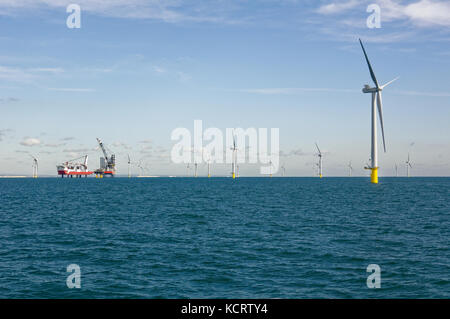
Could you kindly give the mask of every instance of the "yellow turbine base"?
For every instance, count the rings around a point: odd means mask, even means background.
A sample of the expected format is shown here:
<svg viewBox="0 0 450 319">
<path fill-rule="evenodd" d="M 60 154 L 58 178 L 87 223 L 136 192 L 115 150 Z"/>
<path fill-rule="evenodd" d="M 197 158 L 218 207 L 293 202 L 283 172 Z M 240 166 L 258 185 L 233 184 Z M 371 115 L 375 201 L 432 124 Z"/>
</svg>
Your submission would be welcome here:
<svg viewBox="0 0 450 319">
<path fill-rule="evenodd" d="M 232 175 L 233 180 L 234 179 L 236 178 L 235 173 L 232 174 Z"/>
<path fill-rule="evenodd" d="M 371 169 L 371 183 L 378 184 L 378 167 L 376 167 Z"/>
<path fill-rule="evenodd" d="M 321 173 L 319 176 L 319 178 L 322 178 L 323 177 Z"/>
</svg>

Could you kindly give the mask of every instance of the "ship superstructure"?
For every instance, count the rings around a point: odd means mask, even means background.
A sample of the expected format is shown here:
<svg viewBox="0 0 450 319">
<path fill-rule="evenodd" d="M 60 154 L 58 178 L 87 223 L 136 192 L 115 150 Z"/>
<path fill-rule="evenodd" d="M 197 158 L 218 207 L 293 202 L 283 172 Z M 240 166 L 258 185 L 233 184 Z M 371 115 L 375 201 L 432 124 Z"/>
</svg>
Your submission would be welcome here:
<svg viewBox="0 0 450 319">
<path fill-rule="evenodd" d="M 83 176 L 87 177 L 89 175 L 93 174 L 93 172 L 88 170 L 88 155 L 84 155 L 86 156 L 81 157 L 68 161 L 65 162 L 57 166 L 58 175 L 61 175 L 62 179 L 65 176 L 72 178 L 73 176 L 80 178 Z M 84 162 L 79 162 L 82 158 Z"/>
</svg>

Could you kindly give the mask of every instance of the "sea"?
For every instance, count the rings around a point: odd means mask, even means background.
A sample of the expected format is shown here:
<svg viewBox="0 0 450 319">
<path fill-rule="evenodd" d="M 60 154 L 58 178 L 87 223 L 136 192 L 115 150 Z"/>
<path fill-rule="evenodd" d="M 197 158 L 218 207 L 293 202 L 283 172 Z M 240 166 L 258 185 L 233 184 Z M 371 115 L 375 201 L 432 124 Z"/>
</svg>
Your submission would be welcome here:
<svg viewBox="0 0 450 319">
<path fill-rule="evenodd" d="M 340 178 L 228 178 L 93 178 L 71 179 L 46 178 L 0 179 L 0 298 L 334 298 L 450 298 L 450 178 L 381 178 L 379 184 L 373 186 L 366 177 Z"/>
</svg>

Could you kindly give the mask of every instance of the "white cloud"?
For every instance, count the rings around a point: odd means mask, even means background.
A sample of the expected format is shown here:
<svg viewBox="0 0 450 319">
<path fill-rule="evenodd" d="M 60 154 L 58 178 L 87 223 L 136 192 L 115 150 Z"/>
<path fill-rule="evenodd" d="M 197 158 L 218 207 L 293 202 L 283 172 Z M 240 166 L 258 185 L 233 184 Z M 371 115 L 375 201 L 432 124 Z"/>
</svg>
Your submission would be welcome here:
<svg viewBox="0 0 450 319">
<path fill-rule="evenodd" d="M 433 25 L 446 26 L 450 26 L 450 2 L 446 1 L 439 1 L 423 0 L 403 6 L 390 0 L 384 0 L 380 2 L 383 4 L 382 9 L 387 9 L 388 17 L 395 18 L 406 18 L 418 25 L 429 26 Z"/>
<path fill-rule="evenodd" d="M 336 1 L 320 7 L 317 11 L 318 13 L 326 15 L 337 14 L 347 12 L 359 5 L 363 5 L 365 6 L 370 3 L 375 2 L 381 6 L 381 15 L 382 21 L 409 20 L 417 26 L 450 26 L 450 1 L 430 0 L 420 0 L 406 4 L 401 4 L 404 2 L 400 0 L 389 0 L 361 1 L 351 0 L 343 3 Z"/>
<path fill-rule="evenodd" d="M 20 145 L 25 146 L 29 146 L 27 147 L 38 145 L 42 144 L 41 143 L 41 141 L 39 139 L 35 138 L 27 138 L 20 142 Z"/>
<path fill-rule="evenodd" d="M 318 13 L 323 14 L 335 14 L 343 12 L 351 9 L 359 5 L 361 5 L 361 1 L 355 0 L 350 0 L 346 2 L 335 2 L 325 5 L 321 6 L 317 11 Z"/>
</svg>

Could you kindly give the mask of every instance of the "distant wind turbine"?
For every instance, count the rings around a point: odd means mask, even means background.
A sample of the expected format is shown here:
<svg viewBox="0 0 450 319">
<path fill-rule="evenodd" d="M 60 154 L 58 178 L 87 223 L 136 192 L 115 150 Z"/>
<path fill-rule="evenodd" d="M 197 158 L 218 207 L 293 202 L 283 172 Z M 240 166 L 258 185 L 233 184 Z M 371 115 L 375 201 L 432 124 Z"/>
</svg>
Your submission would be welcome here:
<svg viewBox="0 0 450 319">
<path fill-rule="evenodd" d="M 128 160 L 127 165 L 128 163 L 128 178 L 131 178 L 131 160 L 129 154 L 127 154 Z"/>
<path fill-rule="evenodd" d="M 380 86 L 377 80 L 374 72 L 371 65 L 364 47 L 361 40 L 359 39 L 360 44 L 364 54 L 369 70 L 372 79 L 376 87 L 371 87 L 366 84 L 363 89 L 363 93 L 372 93 L 372 121 L 371 144 L 371 157 L 372 161 L 370 167 L 367 168 L 371 170 L 371 182 L 376 184 L 378 181 L 378 164 L 377 141 L 377 117 L 376 115 L 378 107 L 378 116 L 379 116 L 382 133 L 383 144 L 384 152 L 386 152 L 386 148 L 385 141 L 383 120 L 382 103 L 382 90 L 390 84 L 398 79 L 397 78 L 385 84 Z"/>
<path fill-rule="evenodd" d="M 408 152 L 408 158 L 406 162 L 404 163 L 406 163 L 406 167 L 407 177 L 410 177 L 410 168 L 412 168 L 412 165 L 410 159 L 410 155 Z"/>
<path fill-rule="evenodd" d="M 348 165 L 349 171 L 349 175 L 351 178 L 353 169 L 352 165 L 351 160 Z"/>
<path fill-rule="evenodd" d="M 189 162 L 187 165 L 187 177 L 191 176 L 190 175 L 190 167 L 191 169 Z"/>
<path fill-rule="evenodd" d="M 37 178 L 38 176 L 38 159 L 32 155 L 30 155 L 33 160 L 33 164 L 32 166 L 33 170 L 32 175 L 33 178 Z"/>
<path fill-rule="evenodd" d="M 318 173 L 320 178 L 322 178 L 323 177 L 322 172 L 322 159 L 323 155 L 318 146 L 317 141 L 315 144 L 318 151 L 318 154 L 317 154 L 319 158 L 318 168 L 319 172 Z"/>
<path fill-rule="evenodd" d="M 233 145 L 230 149 L 233 151 L 232 156 L 232 178 L 235 179 L 236 177 L 236 173 L 237 155 L 237 150 L 236 137 L 233 130 Z"/>
</svg>

